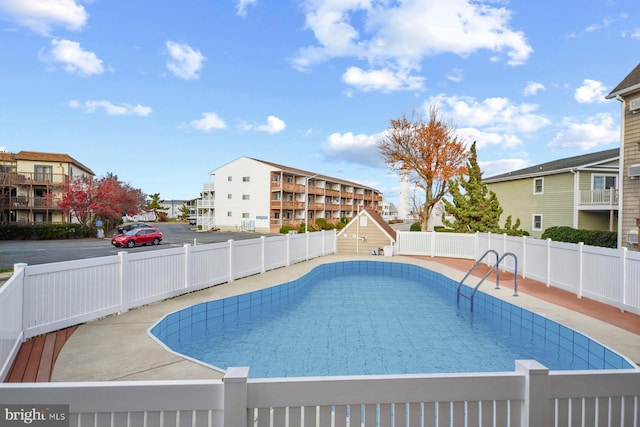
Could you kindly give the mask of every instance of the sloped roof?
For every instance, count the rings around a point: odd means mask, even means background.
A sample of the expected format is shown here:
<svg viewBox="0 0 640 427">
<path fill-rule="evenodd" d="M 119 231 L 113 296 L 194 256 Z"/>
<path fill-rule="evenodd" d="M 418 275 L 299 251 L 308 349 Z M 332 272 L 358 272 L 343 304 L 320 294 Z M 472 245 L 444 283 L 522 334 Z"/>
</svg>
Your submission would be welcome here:
<svg viewBox="0 0 640 427">
<path fill-rule="evenodd" d="M 572 169 L 590 167 L 605 162 L 619 159 L 619 148 L 615 148 L 598 152 L 581 155 L 552 161 L 532 166 L 518 170 L 481 179 L 485 183 L 504 181 L 523 178 L 529 176 L 538 176 L 570 171 Z"/>
<path fill-rule="evenodd" d="M 19 160 L 30 161 L 57 162 L 75 164 L 91 174 L 95 175 L 92 170 L 67 154 L 38 152 L 30 151 L 21 151 L 17 153 L 12 153 L 0 152 L 0 160 L 7 161 L 15 161 Z"/>
<path fill-rule="evenodd" d="M 365 214 L 373 220 L 376 224 L 388 237 L 394 241 L 397 241 L 397 232 L 374 210 L 370 208 L 366 207 L 361 210 L 358 213 L 349 223 L 350 224 L 354 221 L 356 221 L 360 216 Z M 348 226 L 342 229 L 338 234 L 338 236 L 340 235 L 348 229 Z"/>
<path fill-rule="evenodd" d="M 618 95 L 623 96 L 636 91 L 640 91 L 640 63 L 604 98 L 610 99 Z"/>
<path fill-rule="evenodd" d="M 380 214 L 371 208 L 365 207 L 364 209 L 369 215 L 377 224 L 389 237 L 395 241 L 397 241 L 397 232 L 384 220 Z"/>
</svg>

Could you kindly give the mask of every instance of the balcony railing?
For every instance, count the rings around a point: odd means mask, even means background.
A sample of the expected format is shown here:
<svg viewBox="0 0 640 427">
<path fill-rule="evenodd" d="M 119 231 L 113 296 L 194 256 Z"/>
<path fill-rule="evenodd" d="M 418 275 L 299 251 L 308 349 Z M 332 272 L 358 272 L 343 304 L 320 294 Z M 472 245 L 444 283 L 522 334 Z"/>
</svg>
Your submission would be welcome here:
<svg viewBox="0 0 640 427">
<path fill-rule="evenodd" d="M 10 197 L 5 197 L 0 199 L 0 204 L 3 208 L 7 208 L 16 210 L 27 209 L 41 209 L 45 210 L 58 209 L 59 198 L 43 197 L 15 196 Z"/>
<path fill-rule="evenodd" d="M 35 173 L 25 172 L 11 172 L 7 173 L 0 173 L 0 185 L 13 185 L 17 186 L 28 185 L 61 185 L 63 186 L 68 185 L 69 181 L 68 175 L 64 174 L 60 174 L 40 172 Z"/>
<path fill-rule="evenodd" d="M 619 194 L 617 189 L 611 188 L 612 189 L 598 190 L 588 190 L 580 191 L 579 205 L 582 207 L 586 207 L 591 206 L 595 207 L 599 206 L 606 207 L 610 206 L 617 207 L 619 203 L 618 200 L 618 194 Z"/>
</svg>

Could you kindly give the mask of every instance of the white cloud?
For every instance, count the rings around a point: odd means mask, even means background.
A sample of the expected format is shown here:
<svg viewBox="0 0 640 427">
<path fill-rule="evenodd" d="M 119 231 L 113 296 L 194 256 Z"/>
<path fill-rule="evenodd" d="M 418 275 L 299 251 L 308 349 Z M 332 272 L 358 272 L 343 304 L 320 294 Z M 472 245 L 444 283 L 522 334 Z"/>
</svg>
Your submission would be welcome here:
<svg viewBox="0 0 640 427">
<path fill-rule="evenodd" d="M 216 113 L 210 112 L 202 113 L 202 118 L 198 120 L 194 120 L 190 122 L 190 127 L 196 130 L 207 132 L 214 130 L 224 129 L 226 128 L 226 124 L 223 119 L 219 117 Z"/>
<path fill-rule="evenodd" d="M 356 87 L 365 92 L 375 90 L 379 90 L 384 92 L 388 92 L 402 90 L 422 90 L 424 78 L 411 76 L 403 71 L 397 72 L 387 69 L 373 70 L 365 71 L 357 67 L 350 67 L 343 75 L 343 81 L 348 84 Z"/>
<path fill-rule="evenodd" d="M 536 95 L 539 91 L 546 90 L 545 86 L 541 83 L 532 81 L 527 83 L 527 85 L 523 91 L 524 96 L 531 96 Z"/>
<path fill-rule="evenodd" d="M 448 80 L 458 83 L 462 81 L 463 79 L 463 70 L 462 70 L 458 68 L 454 68 L 446 76 Z"/>
<path fill-rule="evenodd" d="M 377 144 L 381 136 L 380 134 L 369 135 L 361 134 L 354 134 L 349 132 L 344 134 L 338 133 L 333 133 L 322 143 L 322 152 L 326 159 L 333 162 L 339 162 L 356 163 L 378 168 L 385 167 L 384 161 L 378 152 Z"/>
<path fill-rule="evenodd" d="M 390 68 L 408 71 L 415 69 L 423 57 L 447 53 L 453 53 L 464 57 L 480 50 L 488 50 L 496 57 L 506 56 L 506 61 L 513 66 L 524 63 L 533 51 L 522 32 L 512 30 L 509 26 L 511 12 L 504 7 L 493 7 L 489 4 L 466 0 L 407 0 L 400 2 L 373 2 L 369 0 L 308 0 L 304 3 L 306 10 L 306 27 L 314 33 L 318 44 L 301 48 L 293 61 L 293 66 L 300 70 L 307 70 L 315 64 L 337 57 L 354 57 L 367 60 L 378 68 Z"/>
<path fill-rule="evenodd" d="M 525 103 L 521 104 L 516 104 L 507 98 L 487 98 L 479 102 L 471 97 L 448 96 L 440 94 L 425 101 L 425 111 L 432 105 L 436 106 L 440 114 L 451 119 L 458 126 L 478 128 L 485 132 L 531 133 L 549 125 L 551 121 L 546 116 L 536 113 L 539 107 L 538 105 Z M 483 144 L 479 140 L 477 144 Z"/>
<path fill-rule="evenodd" d="M 548 145 L 551 148 L 578 148 L 584 150 L 607 145 L 619 142 L 620 135 L 618 126 L 612 115 L 607 113 L 600 113 L 588 118 L 583 122 L 579 122 L 573 118 L 564 118 L 563 125 L 565 129 L 557 133 L 555 137 Z"/>
<path fill-rule="evenodd" d="M 457 130 L 457 134 L 464 139 L 468 145 L 476 141 L 478 150 L 490 146 L 498 146 L 507 149 L 512 149 L 523 144 L 522 139 L 516 135 L 507 133 L 497 132 L 486 132 L 476 128 L 461 128 Z"/>
<path fill-rule="evenodd" d="M 631 33 L 630 38 L 636 39 L 640 39 L 640 28 L 639 28 L 637 29 L 636 29 Z"/>
<path fill-rule="evenodd" d="M 272 134 L 276 134 L 281 132 L 285 130 L 286 126 L 285 122 L 277 117 L 272 115 L 267 117 L 267 124 L 261 125 L 254 127 L 255 130 Z"/>
<path fill-rule="evenodd" d="M 198 79 L 200 71 L 206 58 L 200 51 L 195 50 L 185 43 L 180 43 L 171 41 L 167 41 L 166 46 L 170 59 L 167 63 L 167 68 L 177 77 L 185 79 Z"/>
<path fill-rule="evenodd" d="M 61 63 L 67 72 L 85 77 L 96 74 L 101 74 L 104 72 L 103 61 L 99 59 L 93 52 L 83 50 L 78 42 L 62 39 L 55 39 L 51 41 L 52 48 L 48 54 L 41 55 L 41 60 L 51 63 Z"/>
<path fill-rule="evenodd" d="M 72 108 L 81 109 L 88 113 L 92 113 L 101 108 L 109 115 L 113 116 L 122 115 L 147 116 L 152 112 L 152 108 L 147 106 L 139 105 L 141 104 L 133 105 L 127 104 L 117 105 L 105 100 L 93 100 L 82 102 L 76 100 L 72 100 L 67 104 Z"/>
<path fill-rule="evenodd" d="M 85 26 L 88 16 L 83 6 L 74 0 L 0 0 L 0 13 L 3 12 L 12 20 L 19 24 L 28 28 L 37 33 L 45 36 L 49 34 L 53 28 L 59 26 L 69 30 L 75 31 L 80 30 Z"/>
<path fill-rule="evenodd" d="M 608 91 L 602 82 L 594 80 L 589 79 L 585 79 L 582 86 L 576 89 L 574 96 L 577 102 L 582 103 L 603 103 L 607 101 L 605 97 Z"/>
<path fill-rule="evenodd" d="M 246 15 L 246 10 L 247 6 L 254 5 L 257 3 L 257 0 L 237 0 L 237 15 L 243 17 L 247 16 Z"/>
<path fill-rule="evenodd" d="M 488 178 L 497 175 L 517 170 L 522 169 L 529 166 L 529 162 L 524 159 L 500 159 L 493 161 L 479 161 L 478 164 L 480 167 L 483 174 L 483 178 Z"/>
</svg>

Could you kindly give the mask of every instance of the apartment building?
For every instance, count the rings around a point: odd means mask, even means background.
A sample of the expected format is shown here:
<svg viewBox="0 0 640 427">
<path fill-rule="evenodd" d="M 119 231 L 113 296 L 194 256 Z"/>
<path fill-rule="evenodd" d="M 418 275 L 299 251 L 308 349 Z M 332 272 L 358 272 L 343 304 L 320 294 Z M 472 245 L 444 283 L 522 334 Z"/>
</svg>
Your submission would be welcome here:
<svg viewBox="0 0 640 427">
<path fill-rule="evenodd" d="M 67 154 L 21 151 L 17 153 L 0 152 L 0 223 L 61 223 L 70 221 L 58 208 L 58 204 L 63 194 L 67 190 L 71 180 L 82 175 L 94 176 L 93 171 Z"/>
<path fill-rule="evenodd" d="M 210 181 L 203 186 L 202 197 L 197 204 L 197 225 L 201 230 L 217 229 L 231 231 L 254 231 L 264 233 L 278 233 L 284 224 L 296 229 L 303 223 L 313 226 L 317 218 L 322 218 L 331 223 L 336 223 L 343 218 L 352 219 L 362 208 L 368 208 L 379 213 L 383 210 L 381 192 L 373 188 L 337 178 L 247 157 L 241 157 L 210 172 Z"/>
</svg>

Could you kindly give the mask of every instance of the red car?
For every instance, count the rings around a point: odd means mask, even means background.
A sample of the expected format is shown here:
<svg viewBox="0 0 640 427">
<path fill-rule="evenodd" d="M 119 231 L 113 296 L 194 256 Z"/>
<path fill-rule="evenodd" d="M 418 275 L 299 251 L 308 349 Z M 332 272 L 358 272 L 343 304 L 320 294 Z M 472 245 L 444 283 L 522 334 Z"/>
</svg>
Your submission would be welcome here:
<svg viewBox="0 0 640 427">
<path fill-rule="evenodd" d="M 144 245 L 148 244 L 159 245 L 163 238 L 162 234 L 158 229 L 151 227 L 147 227 L 143 228 L 138 228 L 127 231 L 123 234 L 118 234 L 113 237 L 111 243 L 117 247 L 125 247 L 132 248 L 137 245 Z"/>
</svg>

